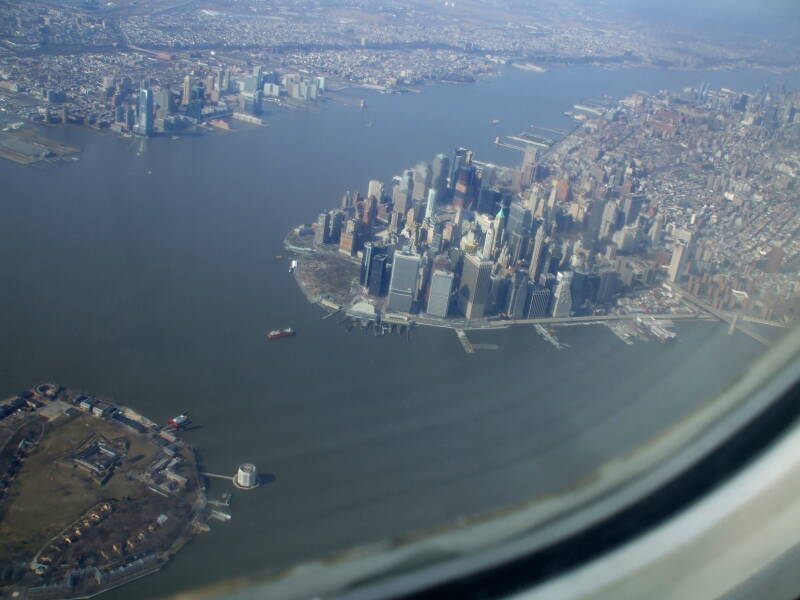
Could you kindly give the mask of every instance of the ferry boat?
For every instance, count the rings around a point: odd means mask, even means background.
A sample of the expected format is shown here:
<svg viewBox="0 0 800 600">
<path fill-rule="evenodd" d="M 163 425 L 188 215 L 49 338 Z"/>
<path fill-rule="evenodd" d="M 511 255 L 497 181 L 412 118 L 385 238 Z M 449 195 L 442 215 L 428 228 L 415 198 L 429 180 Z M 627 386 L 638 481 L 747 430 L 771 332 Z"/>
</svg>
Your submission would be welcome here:
<svg viewBox="0 0 800 600">
<path fill-rule="evenodd" d="M 296 332 L 291 328 L 286 328 L 282 329 L 274 330 L 266 334 L 267 339 L 276 339 L 293 336 Z"/>
<path fill-rule="evenodd" d="M 177 430 L 187 427 L 190 423 L 188 413 L 182 413 L 167 420 L 167 425 Z"/>
</svg>

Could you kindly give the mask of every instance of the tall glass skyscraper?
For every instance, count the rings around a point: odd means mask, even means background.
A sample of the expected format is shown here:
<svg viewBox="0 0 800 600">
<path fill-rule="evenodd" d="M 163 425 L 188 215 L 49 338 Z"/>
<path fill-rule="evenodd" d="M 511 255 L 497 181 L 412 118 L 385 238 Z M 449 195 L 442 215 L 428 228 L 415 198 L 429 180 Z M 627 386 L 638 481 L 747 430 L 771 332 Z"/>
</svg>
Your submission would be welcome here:
<svg viewBox="0 0 800 600">
<path fill-rule="evenodd" d="M 572 300 L 571 289 L 573 274 L 570 270 L 565 272 L 559 272 L 557 276 L 558 283 L 554 293 L 553 304 L 553 308 L 552 317 L 569 317 L 572 311 Z"/>
<path fill-rule="evenodd" d="M 449 158 L 444 154 L 439 153 L 435 156 L 432 162 L 432 172 L 431 189 L 435 190 L 437 201 L 441 203 L 446 201 L 447 195 L 448 183 L 450 164 Z"/>
<path fill-rule="evenodd" d="M 431 277 L 430 290 L 427 307 L 427 314 L 441 318 L 446 318 L 448 315 L 454 279 L 454 274 L 448 271 L 435 269 Z"/>
<path fill-rule="evenodd" d="M 461 166 L 454 174 L 456 179 L 453 196 L 453 202 L 454 206 L 459 207 L 469 208 L 474 195 L 477 196 L 475 188 L 476 186 L 476 169 L 472 166 Z"/>
<path fill-rule="evenodd" d="M 136 124 L 134 128 L 135 133 L 142 135 L 148 136 L 153 133 L 154 108 L 153 93 L 150 89 L 141 89 L 139 95 L 137 106 L 137 117 Z"/>
<path fill-rule="evenodd" d="M 458 296 L 458 307 L 467 319 L 483 318 L 486 310 L 490 291 L 492 262 L 484 260 L 476 255 L 465 255 Z"/>
<path fill-rule="evenodd" d="M 395 252 L 389 289 L 389 298 L 388 311 L 395 312 L 409 313 L 413 311 L 414 298 L 417 292 L 420 261 L 420 255 L 409 252 L 402 251 Z"/>
<path fill-rule="evenodd" d="M 458 170 L 464 163 L 466 159 L 467 150 L 461 146 L 455 151 L 453 163 L 450 165 L 449 182 L 449 186 L 451 190 L 455 188 Z"/>
</svg>

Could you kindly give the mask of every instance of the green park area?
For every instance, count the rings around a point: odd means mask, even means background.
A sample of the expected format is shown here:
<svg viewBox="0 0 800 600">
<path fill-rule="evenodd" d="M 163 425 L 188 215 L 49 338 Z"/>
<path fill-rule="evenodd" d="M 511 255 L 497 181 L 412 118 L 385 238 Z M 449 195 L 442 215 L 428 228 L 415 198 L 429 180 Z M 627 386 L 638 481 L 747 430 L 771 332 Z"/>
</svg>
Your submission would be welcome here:
<svg viewBox="0 0 800 600">
<path fill-rule="evenodd" d="M 166 500 L 151 493 L 138 477 L 155 459 L 160 450 L 153 441 L 118 424 L 85 414 L 45 424 L 37 421 L 35 427 L 44 429 L 39 442 L 20 464 L 18 474 L 0 508 L 0 562 L 30 560 L 50 539 L 79 518 L 101 501 L 116 500 L 128 503 L 159 504 Z M 125 448 L 124 457 L 103 484 L 77 465 L 73 458 L 81 448 L 97 441 L 113 444 L 115 448 Z M 141 522 L 140 516 L 131 511 L 121 511 L 129 513 L 127 518 Z"/>
</svg>

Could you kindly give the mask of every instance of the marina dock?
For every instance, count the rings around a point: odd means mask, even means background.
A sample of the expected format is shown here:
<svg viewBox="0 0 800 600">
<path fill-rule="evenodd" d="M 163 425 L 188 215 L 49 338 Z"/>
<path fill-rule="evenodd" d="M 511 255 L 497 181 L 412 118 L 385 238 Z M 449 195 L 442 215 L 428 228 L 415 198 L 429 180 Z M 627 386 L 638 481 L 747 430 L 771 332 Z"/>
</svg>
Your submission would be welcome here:
<svg viewBox="0 0 800 600">
<path fill-rule="evenodd" d="M 232 497 L 230 493 L 227 492 L 222 494 L 219 500 L 208 499 L 207 503 L 212 506 L 222 507 L 226 507 L 230 506 Z"/>
<path fill-rule="evenodd" d="M 285 242 L 284 245 L 285 249 L 300 254 L 310 254 L 314 252 L 312 248 L 296 246 Z"/>
<path fill-rule="evenodd" d="M 605 324 L 612 332 L 617 337 L 623 342 L 628 345 L 632 345 L 634 343 L 632 339 L 632 334 L 624 327 L 623 323 L 619 322 L 612 322 L 608 321 Z"/>
<path fill-rule="evenodd" d="M 556 349 L 560 350 L 564 349 L 568 346 L 559 342 L 557 338 L 547 331 L 544 326 L 540 324 L 536 324 L 534 327 L 538 334 L 542 336 L 546 341 L 553 345 Z"/>
<path fill-rule="evenodd" d="M 469 354 L 474 354 L 476 350 L 463 329 L 455 329 L 459 341 L 462 345 L 465 351 Z"/>
<path fill-rule="evenodd" d="M 521 146 L 510 144 L 501 140 L 501 137 L 497 136 L 495 139 L 495 143 L 497 146 L 506 148 L 514 150 L 521 152 L 525 152 L 525 148 Z"/>
</svg>

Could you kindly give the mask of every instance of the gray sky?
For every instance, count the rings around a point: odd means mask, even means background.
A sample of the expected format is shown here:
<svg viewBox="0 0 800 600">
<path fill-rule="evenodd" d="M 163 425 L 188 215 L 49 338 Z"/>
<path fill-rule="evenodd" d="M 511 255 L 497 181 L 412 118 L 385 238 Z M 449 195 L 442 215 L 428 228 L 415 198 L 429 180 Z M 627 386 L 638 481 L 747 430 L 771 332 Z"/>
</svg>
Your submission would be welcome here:
<svg viewBox="0 0 800 600">
<path fill-rule="evenodd" d="M 800 35 L 800 0 L 604 0 L 604 4 L 629 10 L 642 17 L 702 29 L 710 27 L 742 33 L 749 32 L 758 35 L 773 33 Z M 597 1 L 586 0 L 587 8 Z"/>
</svg>

